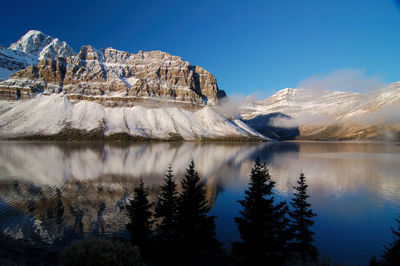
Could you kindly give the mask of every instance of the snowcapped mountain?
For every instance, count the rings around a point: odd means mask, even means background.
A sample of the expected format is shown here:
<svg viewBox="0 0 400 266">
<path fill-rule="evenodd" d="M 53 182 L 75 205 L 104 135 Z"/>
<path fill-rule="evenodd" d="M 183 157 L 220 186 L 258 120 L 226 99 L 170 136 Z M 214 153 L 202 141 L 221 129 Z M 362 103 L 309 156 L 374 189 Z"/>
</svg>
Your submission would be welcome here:
<svg viewBox="0 0 400 266">
<path fill-rule="evenodd" d="M 106 106 L 132 106 L 138 103 L 152 107 L 167 106 L 180 106 L 187 109 L 198 109 L 208 105 L 216 104 L 220 98 L 225 97 L 225 91 L 219 90 L 215 77 L 201 67 L 191 65 L 180 58 L 161 51 L 141 52 L 133 54 L 109 48 L 102 50 L 98 50 L 90 46 L 83 46 L 80 52 L 75 56 L 54 59 L 48 58 L 42 60 L 35 66 L 30 66 L 13 75 L 10 79 L 0 83 L 0 99 L 14 100 L 31 98 L 40 93 L 52 94 L 61 92 L 72 100 L 87 100 L 96 102 Z"/>
<path fill-rule="evenodd" d="M 20 65 L 25 68 L 14 74 L 8 79 L 0 83 L 0 138 L 16 138 L 25 137 L 63 139 L 129 139 L 133 138 L 148 139 L 183 139 L 187 140 L 204 139 L 267 139 L 238 119 L 228 119 L 219 114 L 213 108 L 221 98 L 225 97 L 225 91 L 219 90 L 215 77 L 201 67 L 191 65 L 180 58 L 161 51 L 141 52 L 134 54 L 109 48 L 100 51 L 90 46 L 83 46 L 77 55 L 64 43 L 36 31 L 30 31 L 17 42 L 5 50 L 10 53 L 19 54 L 25 61 Z"/>
<path fill-rule="evenodd" d="M 315 139 L 373 139 L 393 135 L 400 136 L 400 120 L 397 115 L 400 110 L 400 82 L 396 82 L 385 88 L 368 93 L 360 93 L 333 91 L 326 90 L 324 91 L 288 88 L 280 91 L 263 101 L 249 101 L 241 106 L 242 116 L 252 127 L 262 132 L 279 128 L 291 129 L 298 128 L 298 138 Z"/>
<path fill-rule="evenodd" d="M 53 38 L 39 31 L 31 30 L 18 40 L 17 42 L 10 45 L 9 49 L 16 51 L 20 51 L 34 58 L 39 61 L 47 58 L 51 58 L 55 59 L 58 57 L 63 57 L 65 58 L 76 54 L 70 46 L 66 42 L 62 42 L 57 38 Z"/>
<path fill-rule="evenodd" d="M 327 90 L 323 91 L 287 88 L 280 91 L 265 100 L 250 104 L 245 105 L 241 108 L 249 110 L 243 114 L 247 118 L 256 116 L 260 114 L 267 114 L 276 112 L 280 112 L 290 116 L 295 117 L 302 113 L 317 114 L 322 114 L 331 119 L 345 121 L 350 119 L 358 115 L 373 112 L 384 106 L 392 105 L 400 102 L 400 82 L 396 82 L 385 88 L 366 94 L 350 92 L 332 91 Z"/>
<path fill-rule="evenodd" d="M 39 31 L 34 30 L 30 30 L 15 43 L 11 44 L 9 48 L 0 47 L 0 80 L 6 80 L 12 74 L 30 65 L 35 65 L 41 60 L 48 58 L 56 59 L 58 57 L 66 57 L 76 55 L 72 48 L 68 46 L 66 42 L 61 42 L 59 39 L 48 36 Z"/>
</svg>

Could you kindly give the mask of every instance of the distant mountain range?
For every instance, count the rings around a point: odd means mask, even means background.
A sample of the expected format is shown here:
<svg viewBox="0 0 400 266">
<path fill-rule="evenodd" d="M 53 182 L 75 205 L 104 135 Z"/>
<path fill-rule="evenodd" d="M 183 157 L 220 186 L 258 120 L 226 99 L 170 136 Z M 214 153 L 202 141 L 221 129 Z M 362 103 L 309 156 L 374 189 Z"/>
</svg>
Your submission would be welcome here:
<svg viewBox="0 0 400 266">
<path fill-rule="evenodd" d="M 364 94 L 348 92 L 298 89 L 283 89 L 262 102 L 250 98 L 238 105 L 240 117 L 227 117 L 219 108 L 222 98 L 226 97 L 225 91 L 219 89 L 215 77 L 203 68 L 191 65 L 180 58 L 161 51 L 141 52 L 134 54 L 109 48 L 98 50 L 90 46 L 83 46 L 77 54 L 67 44 L 38 31 L 31 30 L 8 48 L 0 47 L 0 97 L 0 138 L 88 139 L 154 139 L 158 140 L 175 139 L 193 140 L 197 139 L 264 140 L 274 139 L 279 140 L 305 139 L 310 140 L 400 140 L 400 120 L 397 115 L 400 110 L 400 81 L 380 90 Z"/>
<path fill-rule="evenodd" d="M 367 93 L 342 92 L 338 91 L 295 89 L 287 88 L 262 101 L 250 100 L 240 106 L 242 116 L 247 123 L 255 129 L 267 136 L 278 139 L 337 140 L 400 140 L 400 95 L 400 82 L 396 82 L 382 89 Z"/>
</svg>

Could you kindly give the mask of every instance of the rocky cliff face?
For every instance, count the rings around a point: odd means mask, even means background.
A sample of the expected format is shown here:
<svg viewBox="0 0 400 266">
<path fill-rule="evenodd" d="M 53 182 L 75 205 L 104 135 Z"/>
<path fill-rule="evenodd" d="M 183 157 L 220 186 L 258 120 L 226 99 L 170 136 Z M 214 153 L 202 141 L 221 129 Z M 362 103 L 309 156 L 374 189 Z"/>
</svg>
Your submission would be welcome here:
<svg viewBox="0 0 400 266">
<path fill-rule="evenodd" d="M 169 106 L 178 106 L 190 109 L 198 109 L 208 104 L 216 104 L 220 98 L 225 97 L 225 92 L 218 89 L 215 77 L 201 67 L 191 65 L 180 58 L 161 51 L 141 52 L 133 54 L 109 48 L 102 50 L 97 50 L 90 46 L 83 46 L 77 55 L 64 58 L 45 58 L 36 65 L 30 66 L 14 74 L 7 80 L 0 83 L 0 98 L 10 100 L 28 99 L 39 93 L 51 94 L 60 93 L 66 94 L 69 99 L 74 101 L 81 100 L 94 101 L 108 107 L 130 107 L 139 103 L 150 107 Z"/>
<path fill-rule="evenodd" d="M 65 58 L 76 54 L 75 53 L 72 48 L 68 46 L 66 42 L 61 42 L 59 39 L 46 35 L 39 31 L 33 30 L 28 32 L 15 43 L 12 44 L 7 48 L 0 46 L 0 80 L 6 80 L 12 74 L 31 65 L 36 65 L 41 60 L 48 58 L 56 59 L 61 56 Z"/>
</svg>

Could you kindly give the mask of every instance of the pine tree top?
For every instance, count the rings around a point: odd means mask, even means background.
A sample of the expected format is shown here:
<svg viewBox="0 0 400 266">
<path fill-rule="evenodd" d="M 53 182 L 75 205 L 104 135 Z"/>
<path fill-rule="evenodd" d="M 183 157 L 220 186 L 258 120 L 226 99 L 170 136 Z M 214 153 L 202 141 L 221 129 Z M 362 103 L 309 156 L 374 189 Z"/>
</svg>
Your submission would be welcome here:
<svg viewBox="0 0 400 266">
<path fill-rule="evenodd" d="M 195 171 L 195 166 L 193 158 L 190 163 L 188 168 L 186 169 L 186 173 L 184 177 L 181 182 L 182 191 L 180 194 L 181 207 L 184 208 L 185 205 L 198 205 L 195 207 L 189 208 L 189 206 L 186 206 L 188 210 L 191 209 L 195 209 L 199 210 L 199 214 L 205 215 L 211 209 L 206 198 L 206 192 L 204 186 L 204 184 L 200 182 L 200 179 L 196 170 Z"/>
<path fill-rule="evenodd" d="M 307 193 L 307 188 L 306 179 L 304 173 L 301 173 L 299 177 L 297 182 L 297 186 L 292 186 L 295 190 L 294 197 L 291 202 L 293 209 L 290 213 L 292 219 L 292 230 L 294 235 L 293 250 L 297 257 L 302 263 L 306 263 L 308 261 L 313 261 L 317 258 L 318 254 L 318 250 L 313 244 L 314 239 L 313 238 L 314 232 L 311 231 L 310 228 L 315 222 L 311 219 L 316 215 L 311 208 L 311 204 L 306 201 L 309 196 Z"/>
<path fill-rule="evenodd" d="M 173 178 L 173 171 L 171 165 L 168 166 L 167 173 L 165 176 L 163 185 L 161 187 L 161 192 L 157 203 L 155 209 L 155 217 L 161 218 L 161 221 L 157 228 L 161 238 L 167 239 L 171 239 L 171 238 L 175 231 L 178 203 L 178 193 L 176 190 L 176 186 L 175 182 Z"/>
<path fill-rule="evenodd" d="M 249 186 L 245 193 L 245 200 L 238 200 L 244 209 L 240 212 L 241 216 L 235 218 L 242 242 L 233 242 L 233 252 L 238 258 L 243 265 L 282 265 L 287 258 L 288 248 L 288 241 L 290 237 L 289 229 L 288 208 L 286 202 L 282 202 L 276 203 L 274 199 L 274 193 L 273 189 L 276 183 L 272 180 L 266 165 L 266 163 L 257 158 L 251 170 Z"/>
</svg>

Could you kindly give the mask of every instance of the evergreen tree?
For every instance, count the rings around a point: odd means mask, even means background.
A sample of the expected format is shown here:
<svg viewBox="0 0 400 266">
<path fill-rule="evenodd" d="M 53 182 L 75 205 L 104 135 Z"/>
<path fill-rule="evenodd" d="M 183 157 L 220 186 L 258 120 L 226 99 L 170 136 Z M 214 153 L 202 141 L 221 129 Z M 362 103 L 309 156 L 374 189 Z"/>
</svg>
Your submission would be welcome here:
<svg viewBox="0 0 400 266">
<path fill-rule="evenodd" d="M 317 215 L 311 210 L 311 204 L 306 201 L 310 197 L 307 193 L 307 186 L 305 176 L 301 173 L 297 182 L 297 186 L 292 187 L 297 191 L 294 193 L 294 197 L 291 202 L 293 209 L 290 213 L 291 218 L 293 219 L 292 230 L 294 234 L 294 240 L 292 244 L 292 251 L 295 255 L 295 259 L 300 261 L 303 263 L 314 261 L 318 258 L 318 250 L 313 244 L 314 239 L 313 238 L 314 232 L 311 231 L 310 228 L 314 223 L 312 220 L 312 218 Z"/>
<path fill-rule="evenodd" d="M 377 259 L 375 256 L 371 258 L 369 262 L 369 266 L 377 266 L 384 265 L 382 261 Z"/>
<path fill-rule="evenodd" d="M 238 200 L 244 209 L 240 213 L 242 217 L 235 217 L 242 242 L 236 242 L 232 243 L 232 252 L 234 263 L 241 265 L 283 265 L 288 258 L 288 240 L 290 239 L 289 220 L 287 217 L 288 209 L 286 202 L 281 202 L 275 205 L 273 190 L 275 183 L 271 178 L 265 164 L 257 158 L 251 172 L 251 177 L 249 187 L 245 192 L 245 200 Z"/>
<path fill-rule="evenodd" d="M 391 243 L 387 246 L 385 246 L 385 250 L 384 255 L 382 255 L 384 265 L 400 265 L 400 219 L 395 219 L 398 224 L 397 229 L 396 231 L 393 227 L 391 228 L 394 235 L 394 239 L 392 243 Z"/>
<path fill-rule="evenodd" d="M 151 233 L 151 225 L 152 223 L 151 218 L 152 214 L 150 210 L 151 205 L 147 199 L 148 195 L 144 187 L 143 181 L 140 178 L 140 183 L 134 190 L 135 195 L 128 206 L 128 214 L 130 221 L 127 225 L 127 229 L 131 235 L 133 243 L 137 245 L 142 249 L 145 249 L 149 242 Z"/>
<path fill-rule="evenodd" d="M 176 190 L 176 185 L 173 179 L 173 173 L 172 168 L 170 165 L 161 188 L 161 192 L 155 208 L 155 216 L 161 220 L 157 227 L 157 230 L 155 259 L 159 265 L 172 265 L 176 264 L 176 259 L 178 251 L 176 240 L 176 231 L 177 225 L 176 225 L 178 198 L 178 194 Z"/>
<path fill-rule="evenodd" d="M 159 236 L 162 240 L 171 241 L 174 236 L 176 228 L 176 221 L 178 202 L 178 194 L 176 190 L 176 185 L 174 179 L 173 171 L 171 166 L 169 166 L 164 181 L 164 183 L 161 187 L 161 193 L 155 208 L 155 217 L 161 219 L 161 221 L 157 228 Z"/>
<path fill-rule="evenodd" d="M 190 163 L 184 178 L 181 182 L 182 191 L 179 196 L 177 223 L 177 233 L 179 238 L 179 242 L 181 255 L 181 263 L 189 265 L 203 264 L 207 262 L 206 264 L 210 264 L 210 254 L 217 252 L 218 253 L 221 247 L 220 243 L 216 238 L 214 216 L 208 216 L 207 214 L 211 209 L 206 199 L 206 192 L 203 183 L 201 183 L 197 173 L 195 170 L 195 165 L 192 159 Z"/>
</svg>

